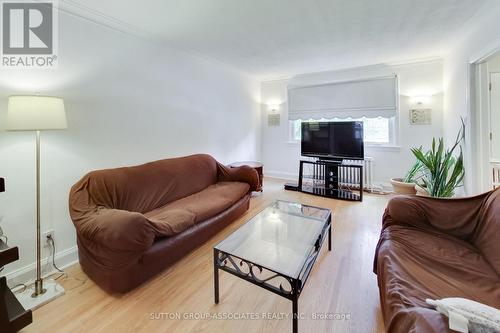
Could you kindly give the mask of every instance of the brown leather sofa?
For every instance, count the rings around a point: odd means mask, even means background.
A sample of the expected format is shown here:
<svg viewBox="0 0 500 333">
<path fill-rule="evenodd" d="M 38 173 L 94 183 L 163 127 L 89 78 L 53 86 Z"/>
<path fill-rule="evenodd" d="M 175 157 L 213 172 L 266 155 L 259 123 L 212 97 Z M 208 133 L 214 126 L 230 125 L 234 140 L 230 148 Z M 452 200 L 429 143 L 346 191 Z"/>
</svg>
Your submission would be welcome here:
<svg viewBox="0 0 500 333">
<path fill-rule="evenodd" d="M 440 314 L 425 302 L 426 298 L 437 299 L 449 297 L 460 297 L 470 299 L 500 309 L 500 189 L 474 197 L 455 199 L 442 199 L 411 196 L 397 196 L 390 201 L 383 217 L 383 225 L 375 256 L 374 271 L 377 275 L 383 316 L 387 332 L 451 332 L 448 327 L 448 319 Z"/>
<path fill-rule="evenodd" d="M 249 207 L 250 192 L 259 189 L 258 173 L 251 167 L 227 168 L 208 155 L 193 155 L 187 157 L 167 159 L 136 166 L 94 171 L 89 173 L 73 186 L 70 192 L 69 203 L 70 214 L 76 229 L 80 264 L 84 272 L 101 287 L 109 292 L 127 292 L 161 271 L 207 240 L 246 211 Z"/>
</svg>

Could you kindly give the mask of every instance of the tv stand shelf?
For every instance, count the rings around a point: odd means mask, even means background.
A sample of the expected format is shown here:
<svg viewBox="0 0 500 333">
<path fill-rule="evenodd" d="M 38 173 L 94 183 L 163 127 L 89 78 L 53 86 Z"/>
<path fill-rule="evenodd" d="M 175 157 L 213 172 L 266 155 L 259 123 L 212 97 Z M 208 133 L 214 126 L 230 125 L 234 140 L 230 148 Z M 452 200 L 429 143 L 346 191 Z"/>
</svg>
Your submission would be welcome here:
<svg viewBox="0 0 500 333">
<path fill-rule="evenodd" d="M 25 310 L 8 287 L 6 281 L 6 279 L 3 275 L 0 279 L 0 328 L 2 328 L 2 332 L 9 333 L 17 332 L 32 322 L 32 314 L 30 310 Z M 18 247 L 9 247 L 0 239 L 0 268 L 11 262 L 18 260 L 19 256 Z"/>
<path fill-rule="evenodd" d="M 3 275 L 0 279 L 0 331 L 3 333 L 14 333 L 29 325 L 32 321 L 32 314 L 31 310 L 25 310 L 8 286 L 6 277 Z M 0 238 L 0 268 L 2 268 L 6 265 L 19 259 L 19 251 L 17 247 L 10 247 Z M 0 192 L 5 192 L 5 185 L 4 178 L 0 178 Z"/>
<path fill-rule="evenodd" d="M 363 197 L 363 169 L 362 165 L 356 164 L 347 164 L 342 162 L 342 160 L 319 160 L 315 161 L 301 160 L 300 163 L 298 183 L 295 188 L 289 184 L 285 185 L 285 189 L 299 191 L 305 193 L 342 200 L 355 201 L 362 201 Z"/>
</svg>

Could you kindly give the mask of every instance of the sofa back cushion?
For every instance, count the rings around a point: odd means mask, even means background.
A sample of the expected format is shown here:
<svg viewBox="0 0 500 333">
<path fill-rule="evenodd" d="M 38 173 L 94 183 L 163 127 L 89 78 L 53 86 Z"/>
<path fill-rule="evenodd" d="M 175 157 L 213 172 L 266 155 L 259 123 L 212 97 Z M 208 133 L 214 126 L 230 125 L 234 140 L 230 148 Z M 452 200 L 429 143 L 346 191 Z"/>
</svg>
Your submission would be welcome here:
<svg viewBox="0 0 500 333">
<path fill-rule="evenodd" d="M 500 188 L 494 191 L 484 200 L 479 222 L 476 228 L 473 242 L 478 249 L 479 249 L 486 260 L 492 265 L 496 272 L 500 275 Z"/>
<path fill-rule="evenodd" d="M 166 159 L 135 166 L 93 171 L 86 175 L 79 183 L 79 191 L 88 191 L 88 195 L 95 205 L 104 207 L 143 213 L 147 212 L 171 202 L 200 191 L 217 182 L 217 161 L 209 155 L 199 154 L 185 157 Z"/>
</svg>

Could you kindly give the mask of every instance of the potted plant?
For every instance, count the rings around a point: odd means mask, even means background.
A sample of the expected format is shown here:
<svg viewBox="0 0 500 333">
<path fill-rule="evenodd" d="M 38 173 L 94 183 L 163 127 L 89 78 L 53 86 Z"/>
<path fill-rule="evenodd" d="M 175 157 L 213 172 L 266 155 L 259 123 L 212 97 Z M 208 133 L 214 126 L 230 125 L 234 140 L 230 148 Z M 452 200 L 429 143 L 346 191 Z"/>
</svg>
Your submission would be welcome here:
<svg viewBox="0 0 500 333">
<path fill-rule="evenodd" d="M 428 195 L 432 197 L 437 197 L 448 198 L 453 196 L 456 188 L 462 185 L 465 173 L 462 148 L 461 144 L 465 136 L 465 125 L 462 119 L 462 126 L 458 134 L 454 144 L 451 149 L 444 149 L 444 138 L 439 138 L 437 146 L 435 138 L 433 138 L 431 149 L 425 153 L 422 147 L 412 149 L 413 154 L 422 165 L 420 183 L 415 186 L 419 195 Z M 457 158 L 455 152 L 459 148 L 459 153 Z"/>
<path fill-rule="evenodd" d="M 404 178 L 392 178 L 390 181 L 393 187 L 395 193 L 400 194 L 416 194 L 416 190 L 415 186 L 417 181 L 419 177 L 420 171 L 422 170 L 423 164 L 417 159 L 409 170 Z"/>
</svg>

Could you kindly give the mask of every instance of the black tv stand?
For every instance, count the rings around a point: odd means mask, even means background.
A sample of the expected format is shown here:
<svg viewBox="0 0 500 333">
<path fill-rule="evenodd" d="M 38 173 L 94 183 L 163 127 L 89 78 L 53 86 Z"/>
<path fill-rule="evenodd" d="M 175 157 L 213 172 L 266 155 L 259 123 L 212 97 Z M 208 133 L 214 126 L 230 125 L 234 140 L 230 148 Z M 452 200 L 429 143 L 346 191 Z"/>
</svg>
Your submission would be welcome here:
<svg viewBox="0 0 500 333">
<path fill-rule="evenodd" d="M 285 190 L 295 191 L 299 191 L 299 188 L 297 183 L 286 183 L 284 186 Z"/>
<path fill-rule="evenodd" d="M 294 188 L 293 184 L 286 184 L 285 189 L 298 191 L 315 195 L 332 198 L 351 201 L 362 201 L 363 197 L 363 166 L 359 164 L 347 164 L 340 160 L 322 160 L 320 159 L 315 161 L 301 160 L 300 163 L 298 184 Z"/>
<path fill-rule="evenodd" d="M 329 159 L 319 158 L 318 157 L 317 162 L 321 162 L 332 163 L 341 164 L 343 163 L 343 159 L 333 158 Z"/>
</svg>

